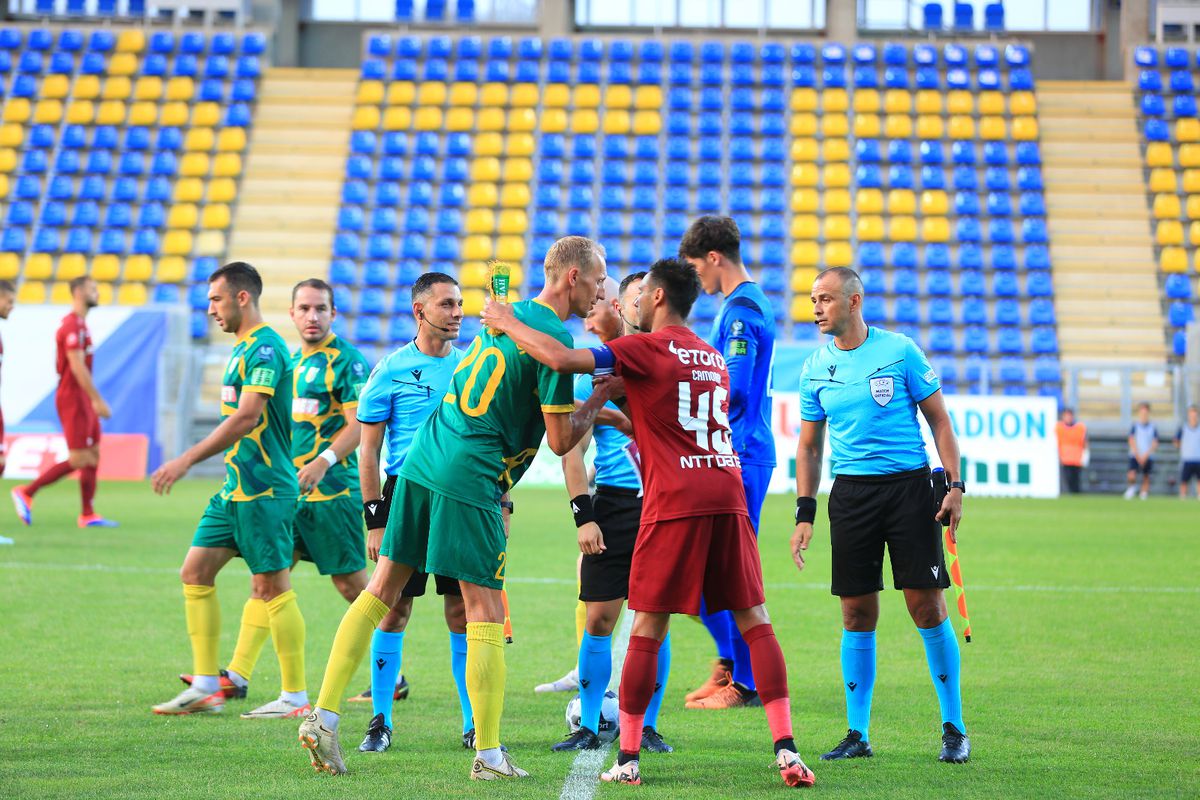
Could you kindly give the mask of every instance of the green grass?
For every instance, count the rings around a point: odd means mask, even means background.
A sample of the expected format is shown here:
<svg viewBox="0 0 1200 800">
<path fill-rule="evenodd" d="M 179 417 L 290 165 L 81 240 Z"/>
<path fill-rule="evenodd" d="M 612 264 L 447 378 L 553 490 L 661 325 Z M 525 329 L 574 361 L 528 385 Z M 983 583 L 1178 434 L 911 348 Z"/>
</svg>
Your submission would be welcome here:
<svg viewBox="0 0 1200 800">
<path fill-rule="evenodd" d="M 1200 796 L 1200 702 L 1197 691 L 1200 540 L 1196 503 L 1163 498 L 1139 504 L 1104 498 L 1023 501 L 969 498 L 960 547 L 976 641 L 963 647 L 965 709 L 975 755 L 965 767 L 937 764 L 939 717 L 920 641 L 895 591 L 884 595 L 870 760 L 827 766 L 816 759 L 845 729 L 838 654 L 840 623 L 836 600 L 828 594 L 828 545 L 823 526 L 804 573 L 795 572 L 788 554 L 790 498 L 769 498 L 761 541 L 769 609 L 787 659 L 798 746 L 819 779 L 811 794 L 825 798 L 1192 797 Z M 518 785 L 476 785 L 466 780 L 470 757 L 459 747 L 457 702 L 448 668 L 447 637 L 436 597 L 418 602 L 405 644 L 405 670 L 414 691 L 397 709 L 397 741 L 387 755 L 363 756 L 354 751 L 371 711 L 349 705 L 342 725 L 351 774 L 335 779 L 313 774 L 295 740 L 295 723 L 242 722 L 239 702 L 214 718 L 156 718 L 148 709 L 181 688 L 174 675 L 191 669 L 177 569 L 214 482 L 187 481 L 163 500 L 140 484 L 104 484 L 98 507 L 124 523 L 118 530 L 78 530 L 76 484 L 64 483 L 39 495 L 35 528 L 21 529 L 6 512 L 4 530 L 19 542 L 0 550 L 0 791 L 2 797 L 225 798 L 558 796 L 572 760 L 547 750 L 562 734 L 566 695 L 534 696 L 532 685 L 561 675 L 575 659 L 573 616 L 574 537 L 562 491 L 520 490 L 508 568 L 516 641 L 509 649 L 504 741 L 534 777 Z M 761 711 L 684 712 L 682 695 L 705 678 L 713 649 L 701 626 L 677 618 L 673 672 L 660 727 L 678 752 L 643 759 L 644 787 L 599 787 L 600 798 L 633 792 L 642 798 L 768 797 L 784 791 L 770 767 L 770 743 Z M 314 697 L 334 630 L 346 607 L 329 582 L 304 564 L 295 579 L 308 628 L 308 674 Z M 236 560 L 218 580 L 223 617 L 222 658 L 231 653 L 249 574 Z M 250 703 L 267 702 L 278 690 L 278 667 L 268 646 L 252 683 Z M 358 691 L 368 682 L 365 665 L 351 686 Z"/>
</svg>

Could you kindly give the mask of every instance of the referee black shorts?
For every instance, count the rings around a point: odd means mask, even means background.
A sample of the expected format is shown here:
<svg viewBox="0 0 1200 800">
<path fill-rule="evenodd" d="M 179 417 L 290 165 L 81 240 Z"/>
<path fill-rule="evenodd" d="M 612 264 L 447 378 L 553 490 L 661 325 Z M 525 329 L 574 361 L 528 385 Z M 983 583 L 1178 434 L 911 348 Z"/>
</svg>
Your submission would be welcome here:
<svg viewBox="0 0 1200 800">
<path fill-rule="evenodd" d="M 944 560 L 941 525 L 935 518 L 934 496 L 928 467 L 917 470 L 881 476 L 837 476 L 830 494 L 828 504 L 832 561 L 832 595 L 855 596 L 874 593 L 883 590 L 883 555 L 886 544 L 896 589 L 948 588 L 950 584 Z"/>
<path fill-rule="evenodd" d="M 585 602 L 597 602 L 623 599 L 628 596 L 630 569 L 640 523 L 642 499 L 636 490 L 602 486 L 598 486 L 593 501 L 596 519 L 602 533 L 606 549 L 600 555 L 583 555 L 580 573 L 580 590 L 579 599 Z"/>
<path fill-rule="evenodd" d="M 423 596 L 426 592 L 429 574 L 419 571 L 415 571 L 401 592 L 401 597 L 410 598 Z M 434 574 L 436 593 L 441 596 L 462 596 L 461 588 L 458 580 Z M 390 475 L 386 478 L 381 495 L 381 501 L 385 520 L 390 511 L 390 505 L 397 479 L 396 475 Z"/>
</svg>

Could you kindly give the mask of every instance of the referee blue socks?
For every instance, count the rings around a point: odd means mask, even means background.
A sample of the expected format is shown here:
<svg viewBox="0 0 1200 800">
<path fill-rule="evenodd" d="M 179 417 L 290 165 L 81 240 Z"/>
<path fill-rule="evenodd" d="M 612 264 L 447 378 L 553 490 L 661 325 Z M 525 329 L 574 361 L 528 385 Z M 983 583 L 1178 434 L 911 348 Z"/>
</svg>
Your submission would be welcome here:
<svg viewBox="0 0 1200 800">
<path fill-rule="evenodd" d="M 669 631 L 659 648 L 655 688 L 643 720 L 643 726 L 657 729 L 657 723 L 658 715 L 662 705 L 670 669 L 671 655 L 670 635 Z"/>
<path fill-rule="evenodd" d="M 858 632 L 843 630 L 841 645 L 841 660 L 846 702 L 848 727 L 861 733 L 863 742 L 868 741 L 871 705 L 876 672 L 876 636 L 874 631 Z"/>
<path fill-rule="evenodd" d="M 961 732 L 965 734 L 966 730 L 962 717 L 962 708 L 960 686 L 960 653 L 954 629 L 948 618 L 934 628 L 917 628 L 923 639 L 930 672 L 939 701 L 943 722 L 950 722 Z"/>
<path fill-rule="evenodd" d="M 578 664 L 578 675 L 580 684 L 581 714 L 581 725 L 588 728 L 595 733 L 599 733 L 599 722 L 604 695 L 607 689 L 612 673 L 612 636 L 596 636 L 585 632 L 580 646 Z"/>
<path fill-rule="evenodd" d="M 396 680 L 401 668 L 404 632 L 392 633 L 377 629 L 373 632 L 371 647 L 371 686 L 373 714 L 383 714 L 386 726 L 392 728 L 392 711 Z"/>
<path fill-rule="evenodd" d="M 467 691 L 466 676 L 467 648 L 466 634 L 451 631 L 449 635 L 450 639 L 451 661 L 452 674 L 458 692 L 463 721 L 463 732 L 465 733 L 474 727 L 472 705 Z"/>
</svg>

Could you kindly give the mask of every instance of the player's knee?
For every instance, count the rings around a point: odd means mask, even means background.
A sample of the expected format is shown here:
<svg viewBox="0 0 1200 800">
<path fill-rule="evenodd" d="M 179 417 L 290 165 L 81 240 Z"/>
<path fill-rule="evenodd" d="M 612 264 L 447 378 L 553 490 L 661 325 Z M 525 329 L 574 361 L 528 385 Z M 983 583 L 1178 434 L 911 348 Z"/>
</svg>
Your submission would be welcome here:
<svg viewBox="0 0 1200 800">
<path fill-rule="evenodd" d="M 412 609 L 412 598 L 402 598 L 389 611 L 380 622 L 379 629 L 388 633 L 399 633 L 404 631 L 410 618 Z"/>
<path fill-rule="evenodd" d="M 365 587 L 365 580 L 355 580 L 357 573 L 348 575 L 336 575 L 332 576 L 332 581 L 335 587 L 347 602 L 354 602 Z"/>
<path fill-rule="evenodd" d="M 751 608 L 733 611 L 734 620 L 738 627 L 739 631 L 744 632 L 759 625 L 765 624 L 769 624 L 769 618 L 765 606 L 761 604 Z"/>
<path fill-rule="evenodd" d="M 444 613 L 445 619 L 448 629 L 454 632 L 465 632 L 466 620 L 466 613 L 465 604 L 460 596 L 447 595 L 445 598 L 444 609 Z"/>
<path fill-rule="evenodd" d="M 251 596 L 255 599 L 260 599 L 268 602 L 290 590 L 290 570 L 280 570 L 274 572 L 252 575 L 252 589 Z"/>
<path fill-rule="evenodd" d="M 852 605 L 847 605 L 842 608 L 843 620 L 843 625 L 846 630 L 854 632 L 866 632 L 874 630 L 877 624 L 878 610 Z"/>
</svg>

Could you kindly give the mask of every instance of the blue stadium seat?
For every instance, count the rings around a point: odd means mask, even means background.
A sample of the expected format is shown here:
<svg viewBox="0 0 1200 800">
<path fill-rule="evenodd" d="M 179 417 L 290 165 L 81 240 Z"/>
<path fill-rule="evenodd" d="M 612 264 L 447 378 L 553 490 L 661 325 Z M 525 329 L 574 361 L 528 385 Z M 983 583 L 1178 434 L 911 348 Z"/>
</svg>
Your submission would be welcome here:
<svg viewBox="0 0 1200 800">
<path fill-rule="evenodd" d="M 658 205 L 658 193 L 653 186 L 636 186 L 633 192 L 633 196 L 631 207 L 638 210 L 655 210 Z"/>
<path fill-rule="evenodd" d="M 937 166 L 925 166 L 921 168 L 921 187 L 926 190 L 931 190 L 935 189 L 940 190 L 946 188 L 945 174 L 942 168 Z M 907 188 L 911 188 L 911 169 L 910 172 L 910 177 Z M 892 186 L 897 186 L 893 181 Z"/>
<path fill-rule="evenodd" d="M 60 227 L 66 225 L 66 205 L 61 202 L 54 201 L 43 204 L 39 219 L 39 225 L 43 227 Z M 11 226 L 27 226 L 32 224 L 33 218 L 33 204 L 25 201 L 15 203 L 10 207 L 7 222 Z"/>
<path fill-rule="evenodd" d="M 1168 321 L 1171 326 L 1176 327 L 1184 327 L 1190 322 L 1194 321 L 1195 317 L 1194 311 L 1190 303 L 1179 301 L 1174 301 L 1169 305 L 1168 312 Z"/>
<path fill-rule="evenodd" d="M 1044 297 L 1038 297 L 1030 301 L 1029 306 L 1029 324 L 1036 326 L 1052 325 L 1056 324 L 1056 317 L 1054 309 L 1053 301 Z"/>
<path fill-rule="evenodd" d="M 1026 284 L 1026 295 L 1032 298 L 1041 297 L 1053 297 L 1053 286 L 1049 271 L 1037 271 L 1028 273 Z M 1170 284 L 1170 278 L 1177 276 L 1168 276 L 1168 284 Z"/>
<path fill-rule="evenodd" d="M 988 333 L 986 328 L 981 326 L 969 326 L 964 329 L 963 346 L 963 350 L 968 353 L 974 353 L 985 354 L 989 351 Z"/>
<path fill-rule="evenodd" d="M 685 210 L 689 207 L 688 202 L 688 193 L 686 188 L 677 187 L 667 188 L 664 200 L 664 206 L 667 210 L 674 211 L 680 211 Z M 685 176 L 684 185 L 686 185 L 686 171 Z M 686 170 L 686 165 L 681 166 Z"/>
<path fill-rule="evenodd" d="M 994 275 L 992 294 L 997 297 L 1017 297 L 1020 293 L 1019 285 L 1015 273 L 1010 271 L 997 271 Z"/>
<path fill-rule="evenodd" d="M 855 145 L 855 151 L 857 159 L 861 163 L 879 163 L 882 159 L 882 155 L 878 140 L 872 139 L 858 139 Z"/>
<path fill-rule="evenodd" d="M 627 235 L 626 220 L 623 214 L 615 213 L 602 213 L 599 220 L 598 231 L 601 236 L 610 237 L 621 237 Z"/>
<path fill-rule="evenodd" d="M 98 248 L 98 252 L 103 254 L 120 255 L 126 253 L 126 240 L 125 231 L 118 229 L 107 229 L 102 231 Z M 204 302 L 204 307 L 207 307 L 207 298 Z"/>
<path fill-rule="evenodd" d="M 572 164 L 571 178 L 571 182 L 577 185 L 581 184 L 590 186 L 595 181 L 595 174 L 594 163 L 590 161 L 577 161 Z"/>
<path fill-rule="evenodd" d="M 614 210 L 624 210 L 627 206 L 627 199 L 624 187 L 608 185 L 602 188 L 600 198 L 600 207 L 605 209 Z"/>
<path fill-rule="evenodd" d="M 976 154 L 975 147 L 973 142 L 957 141 L 952 144 L 952 163 L 959 165 L 976 165 Z"/>
<path fill-rule="evenodd" d="M 973 191 L 977 189 L 978 185 L 976 173 L 972 167 L 960 166 L 955 169 L 953 175 L 953 184 L 955 189 L 961 191 Z"/>
<path fill-rule="evenodd" d="M 55 162 L 54 171 L 59 175 L 74 175 L 79 173 L 80 169 L 80 160 L 79 151 L 75 150 L 60 150 Z"/>
<path fill-rule="evenodd" d="M 906 269 L 895 269 L 893 272 L 893 278 L 892 293 L 899 295 L 916 295 L 918 292 L 918 282 L 916 270 Z"/>
<path fill-rule="evenodd" d="M 930 353 L 943 353 L 947 354 L 955 352 L 955 345 L 953 329 L 947 326 L 940 325 L 930 327 L 928 341 Z"/>
<path fill-rule="evenodd" d="M 893 244 L 891 252 L 891 262 L 892 266 L 902 269 L 915 269 L 918 264 L 917 252 L 915 244 L 904 242 Z"/>
<path fill-rule="evenodd" d="M 1027 244 L 1041 244 L 1048 242 L 1048 234 L 1046 224 L 1044 219 L 1040 217 L 1031 217 L 1023 220 L 1021 233 L 1022 241 Z"/>
<path fill-rule="evenodd" d="M 159 228 L 164 226 L 166 221 L 166 210 L 159 197 L 152 202 L 148 202 L 142 205 L 139 211 L 137 225 L 142 228 Z"/>
<path fill-rule="evenodd" d="M 84 126 L 78 125 L 68 125 L 63 128 L 61 147 L 72 149 L 80 149 L 86 146 L 86 140 L 87 130 Z M 142 128 L 133 128 L 129 130 L 146 130 Z"/>
<path fill-rule="evenodd" d="M 90 228 L 98 225 L 100 217 L 99 205 L 94 201 L 83 201 L 75 205 L 71 223 L 72 227 L 85 227 Z"/>
<path fill-rule="evenodd" d="M 1061 379 L 1061 366 L 1057 359 L 1052 357 L 1042 356 L 1034 360 L 1033 365 L 1033 372 L 1034 380 L 1041 383 L 1058 383 Z"/>
<path fill-rule="evenodd" d="M 1056 334 L 1054 328 L 1050 327 L 1039 327 L 1033 329 L 1030 341 L 1030 351 L 1035 354 L 1040 355 L 1053 355 L 1058 353 L 1058 346 Z"/>
<path fill-rule="evenodd" d="M 961 191 L 955 194 L 954 202 L 955 214 L 962 216 L 979 216 L 980 210 L 978 195 L 973 192 L 967 191 Z M 966 241 L 974 241 L 974 239 L 967 239 Z M 959 241 L 965 241 L 961 237 Z"/>
<path fill-rule="evenodd" d="M 1187 276 L 1183 274 L 1168 274 L 1165 279 L 1164 287 L 1167 298 L 1174 300 L 1187 300 L 1191 299 L 1192 293 L 1191 285 Z"/>
<path fill-rule="evenodd" d="M 697 193 L 697 197 L 695 206 L 698 211 L 706 213 L 716 213 L 722 210 L 722 199 L 720 191 L 715 188 L 701 188 Z"/>
<path fill-rule="evenodd" d="M 983 273 L 975 269 L 970 269 L 960 272 L 960 294 L 965 297 L 969 297 L 973 296 L 980 297 L 987 295 L 987 288 Z"/>
<path fill-rule="evenodd" d="M 858 250 L 858 258 L 859 266 L 866 268 L 875 268 L 882 267 L 886 265 L 884 248 L 882 244 L 875 242 L 864 242 L 859 245 Z"/>
<path fill-rule="evenodd" d="M 1018 383 L 1023 384 L 1027 379 L 1027 372 L 1025 363 L 1023 359 L 1010 357 L 1001 359 L 999 363 L 998 376 L 1002 383 Z M 1001 330 L 999 352 L 1004 353 L 1020 353 L 1019 349 L 1014 351 L 1005 349 L 1005 331 Z M 1018 332 L 1018 344 L 1020 343 Z"/>
<path fill-rule="evenodd" d="M 565 233 L 569 235 L 576 235 L 589 236 L 594 233 L 590 212 L 581 210 L 579 211 L 573 211 L 568 214 L 565 227 Z"/>
<path fill-rule="evenodd" d="M 1010 187 L 1009 174 L 1007 169 L 996 167 L 988 167 L 985 172 L 985 186 L 988 191 L 1008 191 Z"/>
<path fill-rule="evenodd" d="M 982 249 L 976 244 L 964 244 L 958 248 L 958 268 L 964 270 L 978 270 L 983 268 L 984 264 Z"/>
<path fill-rule="evenodd" d="M 887 293 L 887 288 L 884 270 L 879 269 L 866 269 L 860 272 L 860 277 L 862 281 L 868 297 L 873 296 L 883 295 Z"/>
<path fill-rule="evenodd" d="M 663 233 L 665 237 L 674 238 L 682 237 L 689 225 L 689 219 L 685 214 L 675 213 L 669 213 L 664 216 L 663 227 Z M 683 207 L 686 207 L 687 200 L 685 192 L 683 199 Z"/>
<path fill-rule="evenodd" d="M 730 210 L 735 212 L 740 211 L 748 212 L 754 210 L 755 206 L 753 190 L 745 188 L 738 188 L 730 190 L 729 197 L 729 206 Z"/>
<path fill-rule="evenodd" d="M 920 322 L 920 304 L 916 296 L 906 296 L 898 297 L 893 310 L 893 319 L 897 322 L 909 324 L 916 324 Z"/>
<path fill-rule="evenodd" d="M 576 185 L 571 187 L 568 199 L 568 207 L 577 210 L 584 210 L 591 209 L 593 202 L 593 195 L 591 185 Z"/>
<path fill-rule="evenodd" d="M 560 224 L 558 212 L 547 210 L 539 210 L 534 215 L 532 223 L 532 232 L 536 235 L 547 235 L 552 236 L 558 233 Z"/>
<path fill-rule="evenodd" d="M 915 79 L 915 84 L 917 89 L 926 90 L 938 90 L 941 88 L 940 83 L 940 74 L 937 69 L 930 67 L 919 67 L 916 72 Z"/>
<path fill-rule="evenodd" d="M 753 167 L 748 163 L 740 162 L 736 162 L 730 165 L 729 173 L 731 186 L 745 186 L 754 185 L 754 174 Z M 702 178 L 701 182 L 705 183 L 703 171 L 710 165 L 702 165 Z"/>
<path fill-rule="evenodd" d="M 914 182 L 912 169 L 906 164 L 893 164 L 888 171 L 888 187 L 894 189 L 909 189 L 913 188 Z M 936 171 L 939 181 L 942 175 L 940 167 L 926 167 L 921 170 L 924 177 L 926 170 Z M 924 188 L 933 188 L 932 183 L 926 183 Z"/>
<path fill-rule="evenodd" d="M 92 252 L 92 231 L 88 228 L 73 228 L 68 231 L 62 248 L 63 252 L 70 253 L 79 253 L 86 254 Z"/>
<path fill-rule="evenodd" d="M 877 188 L 881 187 L 883 183 L 881 170 L 877 165 L 871 164 L 861 164 L 856 170 L 856 179 L 857 185 L 861 188 Z"/>
<path fill-rule="evenodd" d="M 146 228 L 137 231 L 134 236 L 130 252 L 136 255 L 157 255 L 159 248 L 159 235 L 156 229 Z"/>
<path fill-rule="evenodd" d="M 987 199 L 987 213 L 993 216 L 1010 216 L 1012 213 L 1012 205 L 1009 193 L 999 192 L 993 192 L 988 194 Z"/>
<path fill-rule="evenodd" d="M 998 218 L 990 221 L 988 232 L 988 240 L 994 244 L 1010 244 L 1014 239 L 1014 233 L 1012 223 L 1008 218 Z"/>
<path fill-rule="evenodd" d="M 926 307 L 927 315 L 927 321 L 932 325 L 949 325 L 954 322 L 953 305 L 951 301 L 946 297 L 935 297 L 929 301 Z"/>
<path fill-rule="evenodd" d="M 887 320 L 886 305 L 883 297 L 877 294 L 868 294 L 863 300 L 862 309 L 863 320 L 869 324 L 882 324 Z"/>
<path fill-rule="evenodd" d="M 1195 85 L 1190 72 L 1181 70 L 1170 73 L 1169 85 L 1172 93 L 1185 93 L 1189 94 L 1194 91 Z"/>
<path fill-rule="evenodd" d="M 844 88 L 847 82 L 844 68 L 827 66 L 822 71 L 822 84 L 827 88 Z"/>
<path fill-rule="evenodd" d="M 863 89 L 868 88 L 872 89 L 878 87 L 878 74 L 874 66 L 861 66 L 855 68 L 853 72 L 853 81 L 855 88 Z"/>
<path fill-rule="evenodd" d="M 1192 95 L 1178 95 L 1173 98 L 1173 112 L 1175 117 L 1180 118 L 1197 116 L 1197 107 L 1196 98 Z M 1152 113 L 1154 109 L 1147 110 L 1147 102 L 1152 99 L 1157 99 L 1158 103 L 1158 113 L 1163 114 L 1162 103 L 1162 98 L 1156 95 L 1147 95 L 1143 97 L 1143 114 Z"/>
<path fill-rule="evenodd" d="M 1016 269 L 1016 256 L 1014 248 L 1010 245 L 994 245 L 991 251 L 991 260 L 993 269 L 1010 271 Z"/>
<path fill-rule="evenodd" d="M 629 157 L 629 142 L 627 137 L 623 136 L 606 136 L 604 139 L 604 154 L 607 159 L 624 159 Z"/>
<path fill-rule="evenodd" d="M 1025 166 L 1036 166 L 1041 164 L 1040 149 L 1037 142 L 1019 142 L 1016 147 L 1016 160 L 1017 164 Z"/>
<path fill-rule="evenodd" d="M 43 150 L 26 150 L 22 159 L 21 171 L 26 174 L 41 174 L 45 173 L 48 167 L 48 162 L 47 151 Z"/>
<path fill-rule="evenodd" d="M 1009 88 L 1013 91 L 1026 91 L 1033 90 L 1034 86 L 1034 79 L 1031 71 L 1024 68 L 1012 69 L 1009 73 Z"/>
<path fill-rule="evenodd" d="M 336 258 L 331 262 L 330 275 L 330 282 L 336 285 L 352 285 L 358 283 L 357 270 L 353 261 L 346 258 Z"/>
<path fill-rule="evenodd" d="M 430 227 L 430 214 L 426 207 L 414 207 L 407 210 L 404 221 L 404 230 L 408 233 L 425 233 L 429 231 Z"/>
</svg>

